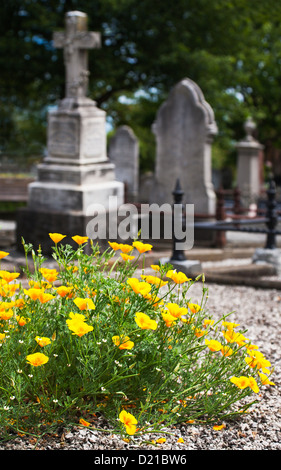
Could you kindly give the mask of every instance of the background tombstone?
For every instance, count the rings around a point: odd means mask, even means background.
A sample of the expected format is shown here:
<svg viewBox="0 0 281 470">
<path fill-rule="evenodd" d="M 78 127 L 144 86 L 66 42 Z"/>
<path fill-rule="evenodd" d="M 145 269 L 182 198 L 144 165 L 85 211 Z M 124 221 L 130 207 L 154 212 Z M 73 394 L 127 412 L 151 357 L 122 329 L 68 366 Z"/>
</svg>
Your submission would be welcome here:
<svg viewBox="0 0 281 470">
<path fill-rule="evenodd" d="M 116 179 L 126 184 L 126 197 L 128 202 L 134 202 L 138 200 L 139 182 L 139 143 L 132 129 L 128 126 L 124 125 L 119 127 L 110 141 L 108 154 L 110 160 L 115 166 L 115 171 Z"/>
<path fill-rule="evenodd" d="M 211 167 L 211 146 L 213 138 L 217 131 L 213 110 L 205 100 L 201 89 L 192 80 L 185 78 L 174 86 L 167 99 L 159 109 L 152 129 L 156 137 L 156 157 L 154 190 L 151 196 L 151 201 L 159 204 L 172 202 L 172 193 L 175 182 L 179 177 L 185 195 L 186 203 L 195 204 L 195 213 L 205 215 L 215 215 L 216 198 L 212 182 Z"/>
<path fill-rule="evenodd" d="M 261 191 L 262 179 L 263 155 L 263 147 L 253 136 L 256 126 L 251 117 L 245 123 L 244 128 L 246 132 L 246 136 L 244 140 L 240 141 L 236 146 L 238 151 L 237 170 L 237 185 L 241 193 L 241 197 L 248 202 L 255 202 L 259 196 Z"/>
<path fill-rule="evenodd" d="M 94 203 L 102 205 L 107 212 L 109 208 L 109 196 L 116 196 L 119 205 L 123 203 L 123 184 L 115 180 L 114 164 L 109 162 L 106 153 L 106 113 L 96 107 L 96 102 L 86 97 L 88 80 L 87 59 L 87 49 L 99 47 L 100 43 L 99 33 L 87 31 L 87 15 L 78 11 L 66 13 L 66 32 L 54 33 L 54 45 L 64 49 L 64 59 L 66 71 L 66 97 L 58 104 L 58 109 L 49 113 L 48 118 L 47 157 L 37 168 L 38 180 L 29 185 L 29 195 L 27 207 L 19 212 L 17 218 L 17 246 L 21 248 L 21 236 L 26 241 L 43 247 L 46 254 L 51 250 L 51 241 L 48 234 L 52 232 L 59 232 L 68 235 L 67 243 L 72 243 L 71 236 L 76 235 L 86 235 L 87 225 L 94 215 L 89 212 Z"/>
</svg>

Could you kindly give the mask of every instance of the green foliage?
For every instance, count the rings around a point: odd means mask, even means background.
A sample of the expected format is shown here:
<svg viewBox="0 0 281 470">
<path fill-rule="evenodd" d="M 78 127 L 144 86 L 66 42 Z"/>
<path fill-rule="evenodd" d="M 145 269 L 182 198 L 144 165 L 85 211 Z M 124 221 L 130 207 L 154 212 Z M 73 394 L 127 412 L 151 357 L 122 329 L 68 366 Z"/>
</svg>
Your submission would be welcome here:
<svg viewBox="0 0 281 470">
<path fill-rule="evenodd" d="M 213 319 L 206 307 L 208 292 L 203 283 L 201 300 L 197 304 L 191 301 L 189 290 L 196 280 L 189 279 L 182 273 L 170 270 L 170 265 L 152 267 L 159 271 L 155 276 L 137 275 L 136 270 L 144 254 L 152 246 L 140 242 L 134 243 L 135 251 L 128 245 L 111 244 L 112 248 L 100 254 L 98 246 L 91 243 L 92 251 L 88 256 L 83 251 L 87 238 L 76 239 L 79 246 L 76 250 L 55 240 L 53 256 L 58 268 L 45 268 L 43 255 L 39 247 L 37 255 L 32 245 L 24 244 L 26 255 L 32 254 L 34 268 L 31 274 L 28 264 L 25 270 L 28 286 L 17 282 L 19 274 L 0 270 L 0 348 L 1 352 L 0 371 L 0 418 L 2 439 L 15 431 L 40 435 L 63 425 L 78 424 L 81 416 L 87 417 L 89 425 L 94 426 L 97 414 L 105 417 L 112 433 L 131 434 L 162 430 L 165 426 L 188 421 L 204 423 L 214 422 L 232 417 L 250 405 L 240 401 L 259 391 L 257 383 L 263 384 L 258 372 L 271 365 L 262 354 L 256 351 L 243 330 L 237 331 L 237 325 L 223 319 Z M 131 427 L 123 423 L 121 412 L 127 410 L 137 423 Z M 113 257 L 118 249 L 122 255 Z M 1 259 L 6 253 L 0 252 Z"/>
<path fill-rule="evenodd" d="M 44 127 L 46 120 L 45 107 L 54 103 L 64 95 L 64 76 L 63 51 L 53 49 L 51 40 L 53 31 L 64 28 L 64 15 L 66 11 L 79 10 L 88 13 L 90 30 L 100 31 L 102 35 L 102 48 L 89 53 L 90 78 L 89 96 L 105 109 L 115 125 L 127 123 L 134 127 L 141 142 L 141 164 L 143 169 L 149 169 L 154 158 L 152 138 L 149 134 L 158 105 L 163 101 L 174 84 L 186 76 L 197 82 L 214 111 L 219 130 L 217 145 L 227 155 L 221 160 L 227 165 L 232 162 L 233 143 L 244 136 L 243 123 L 248 115 L 252 115 L 258 126 L 260 140 L 265 146 L 265 152 L 281 147 L 281 121 L 278 106 L 280 99 L 280 63 L 281 57 L 280 34 L 281 7 L 278 2 L 257 0 L 254 5 L 246 0 L 213 0 L 179 0 L 175 4 L 167 1 L 133 0 L 66 0 L 61 2 L 38 0 L 12 0 L 1 5 L 0 23 L 2 34 L 0 41 L 0 53 L 1 125 L 0 150 L 12 152 L 15 147 L 20 153 L 31 142 L 29 152 L 42 151 L 45 144 Z M 137 99 L 133 105 L 119 106 L 118 100 L 120 96 L 134 97 L 140 89 L 147 93 L 147 100 Z M 22 117 L 28 122 L 23 127 Z M 148 114 L 149 98 L 152 103 Z M 214 166 L 222 164 L 220 158 Z"/>
</svg>

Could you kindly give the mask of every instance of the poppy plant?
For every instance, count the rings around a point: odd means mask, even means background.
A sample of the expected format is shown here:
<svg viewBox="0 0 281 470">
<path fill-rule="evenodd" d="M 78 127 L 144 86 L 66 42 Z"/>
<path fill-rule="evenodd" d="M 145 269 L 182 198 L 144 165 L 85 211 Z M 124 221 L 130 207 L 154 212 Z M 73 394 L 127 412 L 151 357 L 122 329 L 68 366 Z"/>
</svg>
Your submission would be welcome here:
<svg viewBox="0 0 281 470">
<path fill-rule="evenodd" d="M 166 306 L 169 312 L 172 316 L 176 318 L 180 318 L 182 316 L 187 314 L 188 312 L 187 308 L 183 307 L 180 307 L 178 304 L 174 303 L 167 303 Z"/>
<path fill-rule="evenodd" d="M 142 254 L 146 252 L 151 251 L 152 247 L 152 245 L 150 244 L 145 244 L 139 241 L 135 241 L 134 243 L 133 241 L 133 247 L 136 248 L 139 253 Z"/>
<path fill-rule="evenodd" d="M 136 425 L 138 422 L 134 416 L 130 413 L 125 410 L 122 410 L 119 415 L 119 418 L 122 424 L 124 424 L 126 429 L 127 434 L 131 435 L 135 434 L 136 430 Z"/>
<path fill-rule="evenodd" d="M 43 347 L 51 343 L 51 340 L 49 338 L 45 337 L 36 336 L 35 339 L 35 341 L 40 345 L 38 346 Z"/>
<path fill-rule="evenodd" d="M 2 259 L 10 254 L 10 253 L 4 251 L 0 251 L 0 259 Z"/>
<path fill-rule="evenodd" d="M 252 377 L 240 376 L 242 377 L 231 377 L 230 380 L 233 384 L 235 384 L 238 388 L 243 389 L 249 387 L 256 393 L 260 392 L 259 391 L 259 388 L 257 384 L 255 379 Z"/>
<path fill-rule="evenodd" d="M 49 233 L 49 235 L 52 240 L 55 244 L 59 243 L 62 239 L 66 237 L 66 235 L 63 235 L 59 233 Z"/>
<path fill-rule="evenodd" d="M 91 299 L 87 298 L 75 298 L 73 301 L 80 310 L 91 310 L 95 309 L 95 305 Z"/>
<path fill-rule="evenodd" d="M 156 321 L 151 319 L 148 315 L 141 312 L 137 312 L 135 315 L 135 320 L 138 326 L 142 329 L 149 329 L 156 330 L 157 328 L 157 323 Z"/>
<path fill-rule="evenodd" d="M 166 277 L 170 278 L 177 284 L 181 284 L 183 283 L 191 280 L 192 279 L 188 278 L 187 277 L 184 273 L 180 272 L 178 272 L 175 270 L 170 270 L 166 273 Z"/>
<path fill-rule="evenodd" d="M 205 343 L 212 352 L 217 352 L 221 350 L 222 346 L 222 345 L 219 341 L 215 340 L 211 340 L 205 339 Z"/>
<path fill-rule="evenodd" d="M 89 238 L 90 237 L 84 236 L 82 236 L 76 235 L 71 238 L 79 245 L 81 245 L 87 242 Z"/>
<path fill-rule="evenodd" d="M 48 356 L 47 356 L 42 353 L 35 353 L 27 356 L 26 359 L 29 364 L 36 367 L 43 365 L 47 363 L 49 359 Z"/>
<path fill-rule="evenodd" d="M 119 347 L 120 350 L 127 349 L 132 349 L 134 346 L 134 342 L 130 341 L 130 338 L 127 336 L 121 337 L 116 335 L 112 337 L 112 340 L 115 345 Z"/>
</svg>

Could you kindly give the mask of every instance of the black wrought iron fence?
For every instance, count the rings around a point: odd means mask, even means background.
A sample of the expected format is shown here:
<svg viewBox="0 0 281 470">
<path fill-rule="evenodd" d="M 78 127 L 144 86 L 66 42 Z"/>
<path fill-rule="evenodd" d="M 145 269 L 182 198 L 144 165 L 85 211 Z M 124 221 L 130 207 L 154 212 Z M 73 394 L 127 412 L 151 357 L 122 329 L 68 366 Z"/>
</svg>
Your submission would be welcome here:
<svg viewBox="0 0 281 470">
<path fill-rule="evenodd" d="M 278 216 L 276 196 L 276 185 L 272 177 L 268 183 L 265 217 L 247 218 L 237 218 L 229 220 L 217 220 L 213 222 L 208 221 L 204 222 L 194 222 L 194 229 L 207 230 L 211 231 L 212 230 L 219 232 L 225 232 L 230 231 L 266 234 L 265 249 L 274 249 L 277 247 L 276 240 L 277 235 L 281 235 L 281 230 L 278 229 L 278 225 L 281 221 L 281 217 Z M 174 204 L 182 204 L 183 197 L 184 193 L 181 188 L 179 179 L 173 192 L 174 200 Z M 174 239 L 172 259 L 175 260 L 185 260 L 185 255 L 183 250 L 176 250 L 178 240 Z M 185 222 L 184 205 L 182 205 L 183 211 L 182 220 L 183 226 Z"/>
</svg>

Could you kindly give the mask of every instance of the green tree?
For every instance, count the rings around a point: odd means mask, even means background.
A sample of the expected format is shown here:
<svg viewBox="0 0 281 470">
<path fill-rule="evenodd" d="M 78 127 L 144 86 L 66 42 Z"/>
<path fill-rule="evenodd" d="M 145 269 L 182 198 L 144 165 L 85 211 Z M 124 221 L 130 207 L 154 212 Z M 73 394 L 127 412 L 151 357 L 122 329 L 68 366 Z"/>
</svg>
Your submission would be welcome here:
<svg viewBox="0 0 281 470">
<path fill-rule="evenodd" d="M 280 100 L 280 79 L 281 47 L 280 34 L 281 4 L 272 0 L 251 2 L 244 0 L 179 0 L 173 3 L 166 0 L 79 0 L 63 0 L 59 2 L 42 0 L 10 0 L 1 6 L 0 24 L 2 33 L 0 40 L 0 74 L 1 124 L 0 149 L 4 151 L 16 147 L 21 151 L 22 141 L 26 150 L 30 141 L 35 142 L 32 148 L 44 147 L 44 127 L 46 120 L 46 106 L 53 104 L 64 95 L 64 69 L 62 51 L 53 48 L 51 39 L 54 30 L 64 29 L 64 15 L 66 11 L 81 10 L 89 15 L 89 30 L 100 31 L 102 35 L 102 49 L 89 52 L 90 79 L 89 95 L 104 109 L 114 125 L 129 124 L 141 140 L 141 159 L 143 168 L 150 168 L 153 139 L 150 129 L 158 108 L 176 82 L 187 76 L 197 82 L 214 111 L 219 130 L 214 152 L 217 166 L 229 165 L 233 160 L 233 143 L 244 136 L 243 124 L 248 115 L 252 115 L 258 126 L 259 138 L 265 145 L 265 151 L 269 154 L 272 148 L 281 148 L 281 120 L 278 107 Z M 25 124 L 24 133 L 19 123 L 26 118 L 29 124 Z M 120 101 L 120 96 L 128 97 L 128 103 Z M 34 132 L 34 122 L 38 122 L 38 131 Z M 146 95 L 139 94 L 141 89 Z"/>
</svg>

